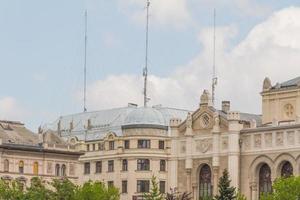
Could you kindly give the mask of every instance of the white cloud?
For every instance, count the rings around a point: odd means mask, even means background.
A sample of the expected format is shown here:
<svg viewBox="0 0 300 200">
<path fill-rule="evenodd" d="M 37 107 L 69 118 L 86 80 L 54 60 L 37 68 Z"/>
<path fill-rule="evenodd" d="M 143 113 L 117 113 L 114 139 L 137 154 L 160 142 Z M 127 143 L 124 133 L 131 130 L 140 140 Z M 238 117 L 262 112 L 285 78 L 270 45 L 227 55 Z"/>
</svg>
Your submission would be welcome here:
<svg viewBox="0 0 300 200">
<path fill-rule="evenodd" d="M 21 120 L 26 115 L 26 111 L 22 108 L 16 100 L 15 98 L 11 97 L 4 97 L 0 99 L 0 119 L 3 120 Z"/>
<path fill-rule="evenodd" d="M 190 13 L 188 9 L 187 0 L 151 0 L 149 13 L 151 20 L 151 24 L 166 25 L 171 25 L 176 28 L 183 28 L 186 24 L 191 22 L 191 18 Z M 119 4 L 122 11 L 126 13 L 129 16 L 135 21 L 142 24 L 145 24 L 146 13 L 145 8 L 146 10 L 146 0 L 119 0 Z"/>
<path fill-rule="evenodd" d="M 234 37 L 237 32 L 236 26 L 217 27 L 217 71 L 219 78 L 219 83 L 217 87 L 217 106 L 219 106 L 221 100 L 232 100 L 233 109 L 250 112 L 260 112 L 260 105 L 261 101 L 259 93 L 262 87 L 262 82 L 265 76 L 269 76 L 274 81 L 283 81 L 300 75 L 300 44 L 299 40 L 300 28 L 300 8 L 292 7 L 281 10 L 275 13 L 263 22 L 255 26 L 249 33 L 245 39 L 235 46 L 231 46 L 230 39 Z M 161 104 L 168 106 L 191 108 L 198 106 L 200 96 L 204 88 L 210 89 L 212 58 L 212 53 L 211 28 L 207 28 L 202 30 L 199 35 L 199 39 L 203 46 L 203 50 L 193 59 L 184 66 L 177 66 L 172 75 L 168 77 L 150 76 L 149 87 L 149 95 L 151 98 L 151 104 Z M 88 91 L 90 107 L 95 109 L 111 107 L 123 106 L 128 102 L 142 103 L 142 78 L 134 75 L 117 75 L 115 76 L 110 76 L 103 80 L 99 80 L 90 86 Z"/>
</svg>

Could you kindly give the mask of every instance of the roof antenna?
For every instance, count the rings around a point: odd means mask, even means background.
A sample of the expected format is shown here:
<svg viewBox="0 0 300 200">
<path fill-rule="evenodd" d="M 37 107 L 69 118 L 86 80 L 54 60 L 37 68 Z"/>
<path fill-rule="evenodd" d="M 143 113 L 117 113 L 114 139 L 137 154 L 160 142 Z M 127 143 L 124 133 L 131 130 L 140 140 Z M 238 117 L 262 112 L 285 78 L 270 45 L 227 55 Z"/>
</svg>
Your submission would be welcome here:
<svg viewBox="0 0 300 200">
<path fill-rule="evenodd" d="M 215 59 L 215 46 L 216 36 L 215 32 L 216 26 L 216 11 L 214 8 L 214 20 L 213 24 L 214 22 L 213 37 L 213 67 L 212 84 L 212 103 L 214 107 L 215 101 L 215 88 L 217 84 L 216 70 Z"/>
<path fill-rule="evenodd" d="M 84 52 L 84 106 L 83 111 L 85 112 L 87 111 L 86 104 L 86 76 L 87 68 L 86 70 L 87 64 L 87 10 L 85 10 L 85 39 L 84 43 L 85 41 Z"/>
<path fill-rule="evenodd" d="M 151 99 L 147 97 L 147 86 L 148 70 L 148 35 L 149 19 L 149 12 L 150 0 L 147 0 L 147 8 L 146 6 L 147 10 L 146 23 L 146 44 L 145 49 L 146 47 L 145 58 L 145 66 L 143 70 L 144 82 L 144 92 L 143 90 L 144 98 L 144 107 L 147 107 L 147 102 Z"/>
</svg>

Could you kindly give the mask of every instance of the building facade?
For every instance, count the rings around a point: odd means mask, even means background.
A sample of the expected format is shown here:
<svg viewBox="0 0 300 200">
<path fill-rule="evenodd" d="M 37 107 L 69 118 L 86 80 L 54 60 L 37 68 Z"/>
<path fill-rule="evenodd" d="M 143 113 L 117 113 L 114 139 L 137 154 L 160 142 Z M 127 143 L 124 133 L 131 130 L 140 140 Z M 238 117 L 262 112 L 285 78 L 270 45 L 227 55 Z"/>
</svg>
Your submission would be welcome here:
<svg viewBox="0 0 300 200">
<path fill-rule="evenodd" d="M 0 121 L 0 160 L 1 164 L 0 169 L 0 178 L 7 181 L 14 180 L 18 180 L 27 185 L 30 183 L 31 178 L 38 176 L 45 180 L 50 180 L 53 178 L 59 178 L 66 177 L 75 183 L 78 183 L 78 175 L 76 172 L 79 164 L 78 159 L 82 153 L 76 151 L 74 146 L 69 145 L 55 134 L 50 132 L 36 134 L 25 128 L 23 123 L 11 121 Z"/>
<path fill-rule="evenodd" d="M 261 94 L 262 98 L 262 114 L 258 115 L 240 112 L 231 110 L 229 101 L 223 101 L 219 110 L 213 106 L 209 92 L 205 90 L 200 98 L 198 109 L 190 111 L 159 106 L 149 107 L 138 107 L 131 103 L 127 107 L 91 112 L 87 112 L 60 117 L 57 121 L 43 128 L 42 134 L 36 134 L 35 141 L 41 146 L 28 147 L 18 146 L 7 139 L 0 144 L 2 168 L 2 177 L 18 178 L 21 174 L 20 167 L 25 166 L 23 174 L 29 177 L 36 175 L 52 178 L 61 173 L 81 184 L 89 180 L 102 181 L 109 185 L 113 185 L 119 188 L 122 200 L 140 200 L 143 193 L 149 191 L 151 177 L 155 175 L 161 192 L 167 192 L 171 188 L 176 188 L 181 192 L 187 191 L 192 193 L 194 200 L 203 199 L 208 196 L 212 196 L 218 193 L 217 183 L 224 169 L 228 169 L 232 185 L 236 187 L 251 200 L 258 200 L 261 193 L 267 193 L 272 191 L 272 183 L 278 177 L 296 175 L 300 175 L 300 77 L 273 86 L 268 78 L 264 80 Z M 67 167 L 67 171 L 55 169 L 56 164 Z M 65 150 L 56 148 L 67 146 Z M 40 169 L 37 174 L 36 166 Z M 36 141 L 45 141 L 40 144 Z M 32 152 L 29 157 L 27 152 Z"/>
</svg>

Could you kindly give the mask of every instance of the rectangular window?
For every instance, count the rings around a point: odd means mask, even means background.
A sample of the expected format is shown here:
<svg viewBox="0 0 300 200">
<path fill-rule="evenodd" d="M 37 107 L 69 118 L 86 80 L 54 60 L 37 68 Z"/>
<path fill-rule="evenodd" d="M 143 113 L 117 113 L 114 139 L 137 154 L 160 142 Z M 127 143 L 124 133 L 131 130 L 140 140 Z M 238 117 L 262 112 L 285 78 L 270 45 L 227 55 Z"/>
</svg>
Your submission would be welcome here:
<svg viewBox="0 0 300 200">
<path fill-rule="evenodd" d="M 166 183 L 165 181 L 160 181 L 159 183 L 159 187 L 160 193 L 165 193 Z"/>
<path fill-rule="evenodd" d="M 137 180 L 137 192 L 140 193 L 144 193 L 149 192 L 149 188 L 150 182 L 149 180 Z"/>
<path fill-rule="evenodd" d="M 114 150 L 114 141 L 109 141 L 109 150 Z"/>
<path fill-rule="evenodd" d="M 128 163 L 127 159 L 123 159 L 125 160 L 122 160 L 122 171 L 128 171 Z"/>
<path fill-rule="evenodd" d="M 84 174 L 90 174 L 90 164 L 91 163 L 88 162 L 84 163 Z"/>
<path fill-rule="evenodd" d="M 122 193 L 127 193 L 127 180 L 123 180 L 122 183 Z"/>
<path fill-rule="evenodd" d="M 165 149 L 165 145 L 164 141 L 161 141 L 160 139 L 159 144 L 159 149 Z"/>
<path fill-rule="evenodd" d="M 95 168 L 95 173 L 101 173 L 102 171 L 102 161 L 96 161 Z"/>
<path fill-rule="evenodd" d="M 140 171 L 149 171 L 150 169 L 150 163 L 149 159 L 138 159 L 137 162 L 137 170 Z"/>
<path fill-rule="evenodd" d="M 93 146 L 93 151 L 95 151 L 95 144 L 91 145 Z"/>
<path fill-rule="evenodd" d="M 150 140 L 138 140 L 138 148 L 150 148 Z"/>
<path fill-rule="evenodd" d="M 124 149 L 129 149 L 130 147 L 130 141 L 129 140 L 125 140 L 124 143 Z"/>
<path fill-rule="evenodd" d="M 114 186 L 114 182 L 112 181 L 108 181 L 107 183 L 108 187 L 113 187 Z"/>
<path fill-rule="evenodd" d="M 87 151 L 90 151 L 90 145 L 88 143 L 86 146 Z"/>
<path fill-rule="evenodd" d="M 98 150 L 102 151 L 103 149 L 104 151 L 104 144 L 102 143 L 98 143 Z"/>
<path fill-rule="evenodd" d="M 166 171 L 166 161 L 164 160 L 160 160 L 160 171 Z"/>
<path fill-rule="evenodd" d="M 108 163 L 108 172 L 113 172 L 114 170 L 114 161 L 113 160 L 109 160 Z"/>
</svg>

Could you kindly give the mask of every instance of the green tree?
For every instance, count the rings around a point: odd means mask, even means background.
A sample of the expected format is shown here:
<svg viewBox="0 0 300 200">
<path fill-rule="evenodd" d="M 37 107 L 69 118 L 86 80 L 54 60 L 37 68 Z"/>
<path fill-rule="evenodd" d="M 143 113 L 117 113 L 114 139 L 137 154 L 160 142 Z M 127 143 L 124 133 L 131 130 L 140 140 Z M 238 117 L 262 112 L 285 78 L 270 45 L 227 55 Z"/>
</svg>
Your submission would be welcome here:
<svg viewBox="0 0 300 200">
<path fill-rule="evenodd" d="M 239 190 L 236 194 L 236 200 L 247 200 L 247 199 Z"/>
<path fill-rule="evenodd" d="M 261 197 L 262 200 L 299 200 L 300 198 L 300 177 L 298 176 L 296 177 L 292 177 L 284 178 L 284 177 L 276 179 L 272 187 L 273 187 L 273 193 L 269 194 L 263 195 Z"/>
<path fill-rule="evenodd" d="M 156 182 L 156 177 L 154 176 L 152 176 L 151 183 L 151 189 L 149 193 L 145 193 L 143 196 L 144 199 L 147 200 L 162 200 L 164 199 L 163 194 L 160 193 L 157 181 Z"/>
<path fill-rule="evenodd" d="M 54 179 L 51 183 L 51 185 L 54 189 L 53 199 L 58 200 L 74 200 L 75 198 L 75 194 L 76 188 L 75 184 L 74 184 L 69 180 L 65 178 L 63 179 Z"/>
<path fill-rule="evenodd" d="M 23 200 L 24 198 L 23 190 L 23 186 L 20 182 L 16 181 L 13 181 L 9 183 L 3 180 L 0 180 L 0 199 L 3 200 Z"/>
<path fill-rule="evenodd" d="M 119 200 L 120 196 L 119 191 L 118 189 L 112 186 L 111 187 L 107 187 L 104 183 L 100 182 L 94 182 L 91 181 L 84 183 L 82 186 L 77 188 L 75 196 L 75 200 Z"/>
<path fill-rule="evenodd" d="M 191 200 L 192 198 L 192 197 L 191 193 L 185 192 L 182 193 L 178 192 L 176 188 L 172 189 L 171 187 L 170 192 L 166 193 L 165 200 Z"/>
<path fill-rule="evenodd" d="M 226 168 L 223 172 L 223 173 L 222 177 L 220 177 L 218 186 L 219 190 L 219 195 L 215 196 L 215 199 L 218 200 L 234 200 L 236 198 L 235 193 L 235 187 L 230 186 L 231 179 L 230 181 L 229 176 L 227 169 Z"/>
<path fill-rule="evenodd" d="M 27 188 L 24 195 L 24 199 L 27 200 L 53 200 L 54 194 L 54 192 L 47 188 L 45 182 L 40 179 L 41 178 L 35 177 L 31 179 L 30 187 Z"/>
</svg>

